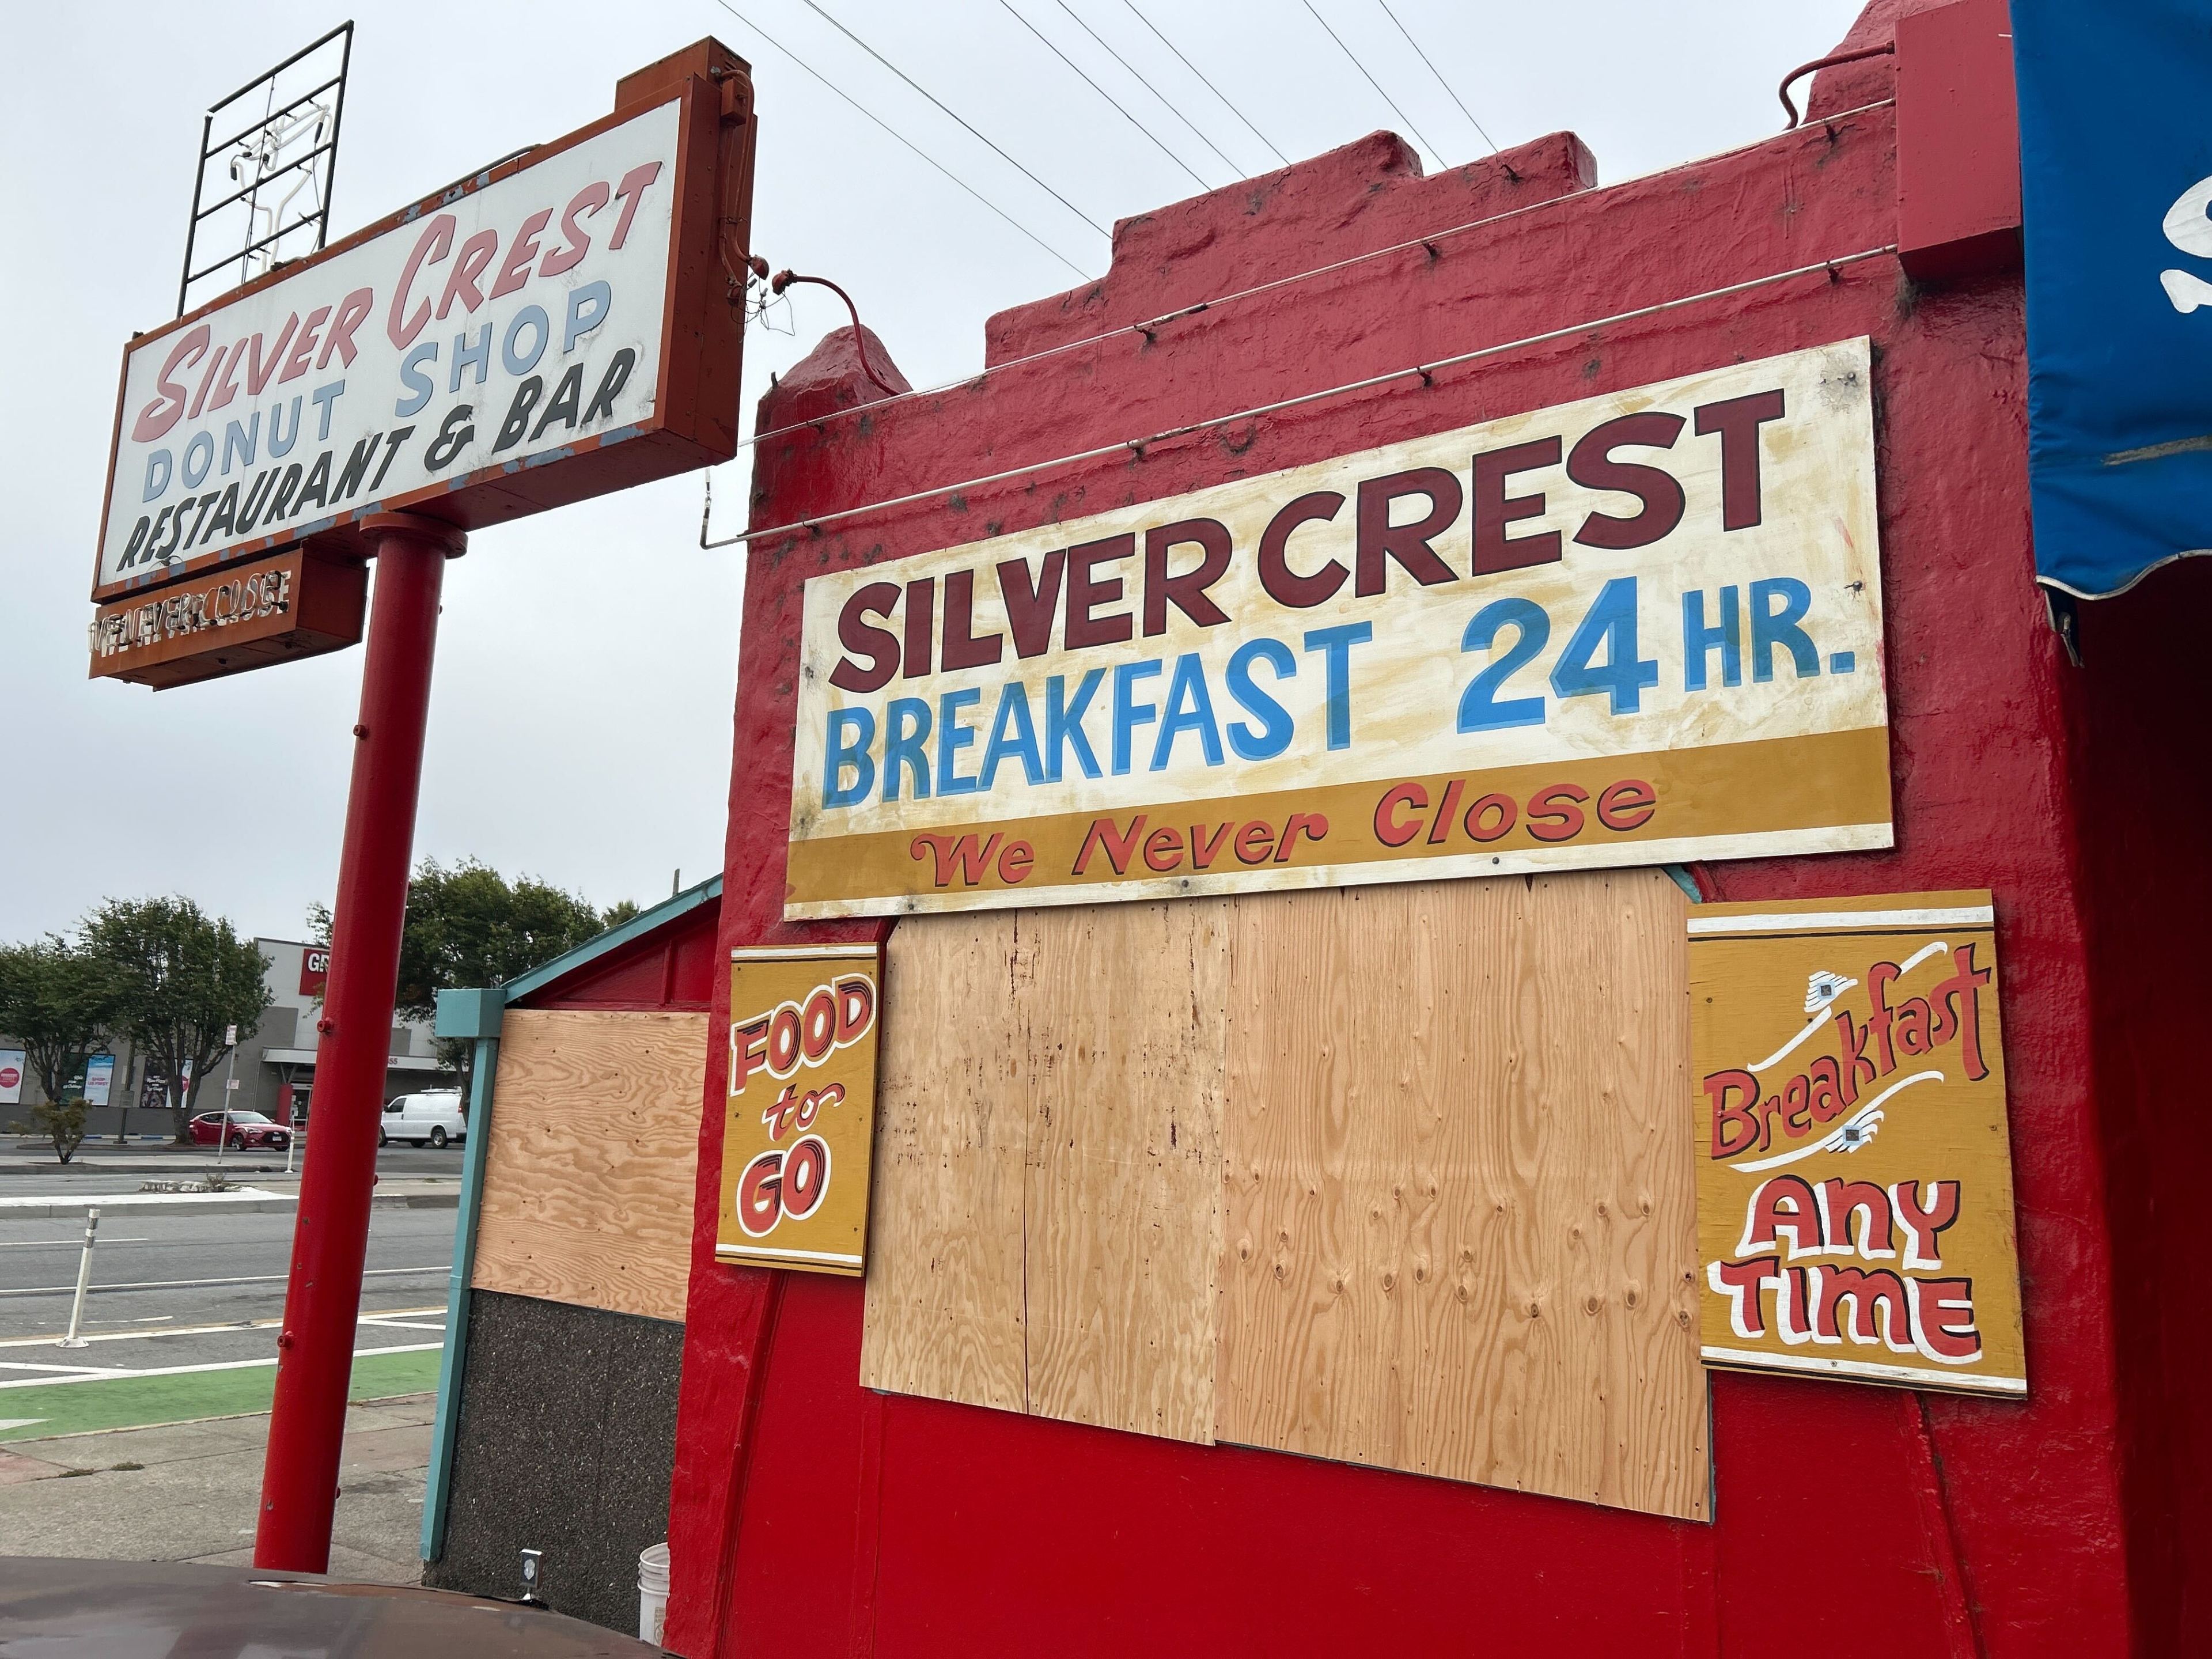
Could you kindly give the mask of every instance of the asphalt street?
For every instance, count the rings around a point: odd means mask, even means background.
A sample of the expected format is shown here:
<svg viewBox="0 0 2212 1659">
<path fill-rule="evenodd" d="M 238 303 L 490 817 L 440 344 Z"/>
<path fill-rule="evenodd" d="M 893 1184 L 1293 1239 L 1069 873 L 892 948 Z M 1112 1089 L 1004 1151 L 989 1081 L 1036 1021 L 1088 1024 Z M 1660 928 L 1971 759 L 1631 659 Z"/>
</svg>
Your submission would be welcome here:
<svg viewBox="0 0 2212 1659">
<path fill-rule="evenodd" d="M 157 1207 L 108 1210 L 97 1234 L 79 1350 L 58 1346 L 69 1322 L 85 1227 L 81 1217 L 11 1218 L 0 1210 L 0 1422 L 30 1398 L 18 1390 L 45 1383 L 155 1372 L 170 1375 L 169 1390 L 194 1388 L 204 1366 L 210 1397 L 243 1366 L 254 1370 L 273 1359 L 283 1309 L 295 1218 L 290 1208 L 249 1212 Z M 457 1210 L 451 1207 L 378 1206 L 372 1212 L 356 1352 L 419 1348 L 441 1342 Z M 171 1179 L 204 1161 L 190 1154 L 134 1149 L 88 1164 L 27 1168 L 13 1159 L 0 1177 L 0 1194 L 63 1196 L 78 1201 L 137 1193 L 144 1181 Z M 455 1180 L 461 1153 L 390 1148 L 378 1160 L 381 1180 Z M 278 1171 L 238 1170 L 237 1181 L 275 1194 L 297 1191 Z"/>
<path fill-rule="evenodd" d="M 274 1323 L 282 1315 L 293 1226 L 289 1213 L 185 1214 L 138 1211 L 104 1217 L 94 1252 L 83 1330 L 98 1343 L 161 1336 L 159 1360 L 135 1353 L 115 1364 L 176 1365 L 273 1354 Z M 19 1346 L 57 1340 L 67 1328 L 84 1229 L 77 1219 L 0 1219 L 0 1344 L 8 1345 L 0 1375 L 23 1375 L 9 1364 L 23 1359 Z M 419 1317 L 441 1331 L 457 1211 L 392 1207 L 373 1211 L 362 1298 L 364 1311 L 437 1306 L 439 1313 Z M 88 1356 L 58 1353 L 43 1357 L 49 1364 Z"/>
</svg>

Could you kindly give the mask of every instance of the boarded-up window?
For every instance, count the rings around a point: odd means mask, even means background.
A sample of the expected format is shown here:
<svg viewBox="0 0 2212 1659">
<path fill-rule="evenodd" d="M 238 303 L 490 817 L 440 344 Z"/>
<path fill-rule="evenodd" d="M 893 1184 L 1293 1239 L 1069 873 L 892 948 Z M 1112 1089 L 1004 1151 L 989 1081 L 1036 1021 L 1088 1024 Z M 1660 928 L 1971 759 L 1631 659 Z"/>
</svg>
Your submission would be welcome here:
<svg viewBox="0 0 2212 1659">
<path fill-rule="evenodd" d="M 699 1110 L 708 1037 L 708 1016 L 702 1012 L 509 1011 L 504 1017 L 472 1282 L 474 1287 L 677 1322 L 684 1320 L 690 1267 Z"/>
<path fill-rule="evenodd" d="M 869 1386 L 1182 1438 L 1230 1441 L 1692 1517 L 1707 1513 L 1706 1403 L 1693 1327 L 1694 1232 L 1680 894 L 1661 872 L 1634 871 L 904 920 L 890 940 L 862 1381 Z"/>
</svg>

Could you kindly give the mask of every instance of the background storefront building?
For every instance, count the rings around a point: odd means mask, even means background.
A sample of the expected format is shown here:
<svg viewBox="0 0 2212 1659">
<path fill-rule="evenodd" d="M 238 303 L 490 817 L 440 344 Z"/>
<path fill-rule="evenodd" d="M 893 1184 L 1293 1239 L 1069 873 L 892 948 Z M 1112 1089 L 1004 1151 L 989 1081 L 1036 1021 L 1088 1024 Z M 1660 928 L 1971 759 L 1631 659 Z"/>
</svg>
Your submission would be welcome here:
<svg viewBox="0 0 2212 1659">
<path fill-rule="evenodd" d="M 316 1030 L 320 996 L 328 971 L 328 947 L 313 943 L 258 938 L 255 942 L 268 964 L 264 979 L 274 1000 L 252 1037 L 240 1043 L 240 1099 L 250 1108 L 282 1121 L 287 1102 L 300 1114 L 308 1112 L 320 1034 Z M 392 1027 L 385 1088 L 386 1101 L 400 1094 L 454 1086 L 455 1074 L 437 1054 L 430 1022 L 400 1019 Z"/>
<path fill-rule="evenodd" d="M 319 1035 L 315 1028 L 328 962 L 328 947 L 310 942 L 256 937 L 271 1002 L 253 1030 L 241 1038 L 234 1058 L 217 1058 L 201 1085 L 198 1110 L 222 1110 L 226 1081 L 234 1074 L 240 1085 L 231 1097 L 232 1109 L 258 1112 L 277 1121 L 308 1113 Z M 88 1083 L 87 1141 L 126 1134 L 135 1138 L 167 1139 L 166 1106 L 149 1089 L 142 1060 L 126 1038 L 117 1038 L 107 1048 L 109 1081 L 102 1100 L 97 1058 Z M 438 1055 L 429 1022 L 400 1020 L 393 1027 L 385 1088 L 386 1100 L 401 1094 L 454 1086 L 455 1073 Z M 29 1128 L 29 1109 L 45 1099 L 37 1079 L 26 1073 L 15 1103 L 0 1099 L 0 1123 L 21 1122 Z M 0 1050 L 10 1047 L 5 1034 L 0 1032 Z"/>
</svg>

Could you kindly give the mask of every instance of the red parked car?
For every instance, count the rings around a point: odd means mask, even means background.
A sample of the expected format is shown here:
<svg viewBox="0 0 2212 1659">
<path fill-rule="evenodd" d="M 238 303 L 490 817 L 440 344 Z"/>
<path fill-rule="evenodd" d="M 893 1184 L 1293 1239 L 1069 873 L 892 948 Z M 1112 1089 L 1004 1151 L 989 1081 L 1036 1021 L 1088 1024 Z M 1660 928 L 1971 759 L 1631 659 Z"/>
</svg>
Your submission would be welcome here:
<svg viewBox="0 0 2212 1659">
<path fill-rule="evenodd" d="M 198 1145 L 210 1146 L 222 1142 L 232 1150 L 266 1148 L 284 1151 L 291 1145 L 291 1130 L 258 1112 L 234 1110 L 229 1114 L 227 1129 L 224 1114 L 219 1111 L 202 1113 L 190 1121 L 189 1128 L 192 1140 Z"/>
</svg>

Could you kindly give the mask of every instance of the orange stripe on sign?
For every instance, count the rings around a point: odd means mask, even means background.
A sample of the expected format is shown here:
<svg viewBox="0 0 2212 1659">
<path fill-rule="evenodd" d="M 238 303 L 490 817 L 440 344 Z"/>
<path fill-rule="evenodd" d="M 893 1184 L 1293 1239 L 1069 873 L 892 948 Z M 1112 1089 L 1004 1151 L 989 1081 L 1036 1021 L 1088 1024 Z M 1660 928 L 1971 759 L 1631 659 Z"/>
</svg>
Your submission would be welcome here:
<svg viewBox="0 0 2212 1659">
<path fill-rule="evenodd" d="M 788 848 L 788 907 L 877 905 L 896 910 L 901 900 L 955 901 L 960 896 L 1167 884 L 1184 879 L 1206 890 L 1285 884 L 1297 871 L 1331 869 L 1347 880 L 1423 879 L 1440 872 L 1423 866 L 1485 854 L 1572 854 L 1577 864 L 1632 864 L 1686 855 L 1679 842 L 1829 830 L 1859 832 L 1837 845 L 1862 846 L 1891 818 L 1887 728 L 1848 732 L 1221 798 L 793 841 Z M 1657 842 L 1671 849 L 1659 855 L 1638 850 Z"/>
</svg>

